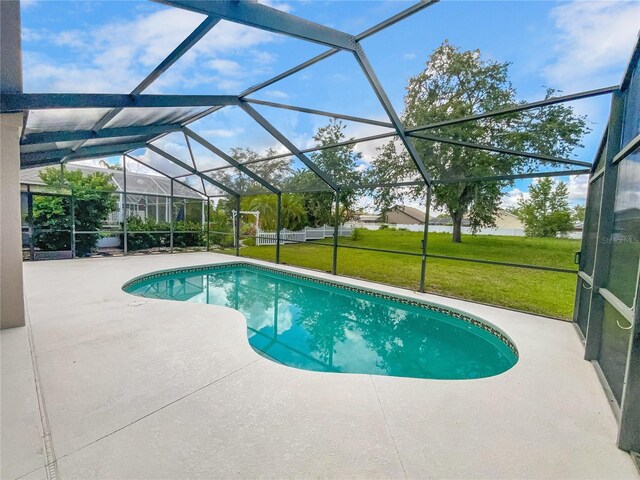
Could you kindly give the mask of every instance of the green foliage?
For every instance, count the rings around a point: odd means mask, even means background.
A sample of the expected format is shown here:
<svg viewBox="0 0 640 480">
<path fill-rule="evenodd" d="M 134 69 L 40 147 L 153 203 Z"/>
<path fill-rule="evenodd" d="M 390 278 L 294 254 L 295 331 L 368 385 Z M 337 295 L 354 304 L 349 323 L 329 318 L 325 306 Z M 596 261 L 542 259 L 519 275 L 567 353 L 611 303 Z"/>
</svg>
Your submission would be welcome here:
<svg viewBox="0 0 640 480">
<path fill-rule="evenodd" d="M 70 203 L 70 197 L 66 196 L 46 196 L 34 195 L 33 200 L 33 210 L 34 234 L 33 238 L 34 246 L 38 249 L 46 251 L 68 250 L 71 248 Z"/>
<path fill-rule="evenodd" d="M 357 241 L 362 240 L 362 239 L 365 235 L 365 229 L 358 228 L 354 228 L 350 236 L 351 241 Z"/>
<path fill-rule="evenodd" d="M 361 175 L 355 168 L 361 160 L 361 154 L 355 151 L 355 145 L 344 145 L 344 146 L 321 150 L 308 156 L 311 160 L 338 185 L 359 184 Z M 302 194 L 310 225 L 315 227 L 334 223 L 335 207 L 335 198 L 333 192 L 313 192 Z M 345 133 L 346 125 L 339 120 L 333 119 L 326 125 L 318 129 L 314 137 L 316 148 L 345 141 L 347 140 Z M 340 223 L 355 218 L 356 212 L 355 205 L 357 198 L 356 191 L 345 189 L 340 192 Z M 301 170 L 296 173 L 287 186 L 292 189 L 300 189 L 317 188 L 322 182 L 315 173 L 309 170 Z"/>
<path fill-rule="evenodd" d="M 112 183 L 110 174 L 98 172 L 87 175 L 78 170 L 66 170 L 62 172 L 57 168 L 52 167 L 40 171 L 40 177 L 47 186 L 57 189 L 69 189 L 74 199 L 75 229 L 79 231 L 97 232 L 93 234 L 80 234 L 76 236 L 76 255 L 81 256 L 89 254 L 96 244 L 100 236 L 99 231 L 111 212 L 115 211 L 117 207 L 117 200 L 113 194 L 115 187 Z M 34 226 L 37 230 L 49 229 L 60 230 L 56 232 L 37 234 L 34 239 L 35 246 L 40 249 L 47 250 L 64 250 L 70 248 L 71 212 L 71 198 L 67 196 L 39 196 L 35 195 L 33 208 Z"/>
<path fill-rule="evenodd" d="M 281 158 L 263 162 L 252 163 L 264 156 L 250 148 L 232 148 L 230 154 L 230 156 L 239 163 L 250 163 L 250 170 L 267 182 L 273 185 L 281 185 L 292 176 L 293 171 L 290 165 L 291 161 L 289 158 Z M 235 191 L 245 195 L 254 193 L 264 191 L 264 187 L 246 175 L 239 175 L 235 169 L 230 169 L 216 172 L 216 178 L 223 184 L 229 187 Z M 270 148 L 265 152 L 264 157 L 268 157 L 276 155 L 276 151 Z"/>
<path fill-rule="evenodd" d="M 165 232 L 170 230 L 169 224 L 165 222 L 157 222 L 151 219 L 145 220 L 135 215 L 127 217 L 127 228 L 128 232 L 127 241 L 127 247 L 129 251 L 147 250 L 156 247 L 169 247 L 170 243 L 169 234 L 164 233 L 160 234 L 147 233 L 151 231 L 161 231 Z M 123 234 L 121 237 L 121 243 L 125 242 Z"/>
<path fill-rule="evenodd" d="M 445 41 L 429 58 L 423 71 L 409 80 L 406 88 L 404 122 L 408 126 L 419 126 L 447 119 L 469 116 L 517 104 L 516 92 L 509 80 L 508 70 L 509 64 L 483 58 L 479 50 L 463 51 Z M 584 117 L 575 115 L 571 107 L 558 105 L 428 130 L 429 134 L 458 140 L 566 157 L 578 145 L 587 131 Z M 533 171 L 537 165 L 534 160 L 418 139 L 413 140 L 430 176 L 435 179 L 491 176 L 514 174 Z M 434 206 L 446 210 L 451 217 L 454 225 L 453 242 L 461 241 L 461 224 L 464 216 L 468 217 L 473 229 L 495 225 L 494 220 L 499 208 L 503 188 L 512 183 L 508 181 L 435 184 L 432 197 Z M 402 181 L 417 176 L 416 168 L 406 152 L 398 150 L 393 140 L 382 147 L 373 165 L 372 181 L 382 183 Z M 383 211 L 402 201 L 423 200 L 426 196 L 425 185 L 402 189 L 377 189 L 372 192 L 376 205 Z M 547 98 L 554 94 L 554 90 L 547 90 Z"/>
<path fill-rule="evenodd" d="M 240 229 L 241 235 L 241 240 L 244 245 L 249 246 L 256 246 L 256 238 L 257 233 L 256 228 L 254 223 L 247 222 L 242 224 Z M 243 239 L 242 235 L 246 236 Z"/>
<path fill-rule="evenodd" d="M 174 248 L 202 247 L 206 245 L 206 233 L 202 229 L 201 222 L 185 221 L 174 222 Z"/>
<path fill-rule="evenodd" d="M 148 250 L 155 248 L 169 248 L 171 244 L 170 235 L 171 225 L 167 222 L 158 222 L 153 219 L 143 219 L 137 216 L 129 216 L 127 219 L 128 241 L 128 247 L 129 251 Z M 183 248 L 199 246 L 204 246 L 206 241 L 206 233 L 202 231 L 201 223 L 186 221 L 174 222 L 174 248 Z"/>
<path fill-rule="evenodd" d="M 585 205 L 581 204 L 578 204 L 573 207 L 571 214 L 572 220 L 575 222 L 584 222 L 586 209 Z"/>
<path fill-rule="evenodd" d="M 231 224 L 230 215 L 227 213 L 228 203 L 223 201 L 219 201 L 216 206 L 210 205 L 209 210 L 209 241 L 211 246 L 218 246 L 224 248 L 233 246 L 233 232 Z"/>
<path fill-rule="evenodd" d="M 259 225 L 262 230 L 269 231 L 275 231 L 277 222 L 277 195 L 271 194 L 265 194 L 241 198 L 241 209 L 244 211 L 260 211 Z M 290 230 L 299 230 L 305 227 L 306 213 L 303 196 L 296 194 L 283 194 L 281 201 L 281 227 Z"/>
<path fill-rule="evenodd" d="M 522 196 L 518 201 L 518 207 L 515 213 L 525 226 L 525 232 L 527 236 L 538 237 L 553 237 L 565 235 L 573 229 L 572 214 L 568 201 L 568 191 L 565 182 L 559 182 L 555 187 L 552 178 L 543 178 L 539 182 L 531 184 L 529 188 L 530 198 L 526 199 Z"/>
</svg>

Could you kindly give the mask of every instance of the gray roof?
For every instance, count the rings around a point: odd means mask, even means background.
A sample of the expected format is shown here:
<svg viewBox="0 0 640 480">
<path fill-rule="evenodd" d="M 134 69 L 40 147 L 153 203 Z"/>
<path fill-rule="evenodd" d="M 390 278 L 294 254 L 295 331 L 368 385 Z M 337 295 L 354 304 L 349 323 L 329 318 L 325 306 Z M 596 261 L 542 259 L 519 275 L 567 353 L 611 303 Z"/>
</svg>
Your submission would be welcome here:
<svg viewBox="0 0 640 480">
<path fill-rule="evenodd" d="M 420 222 L 424 222 L 426 217 L 425 212 L 413 207 L 401 205 L 397 205 L 393 207 L 392 206 L 391 211 L 396 211 L 401 212 L 411 217 Z"/>
<path fill-rule="evenodd" d="M 171 180 L 165 176 L 137 173 L 128 171 L 126 175 L 127 177 L 127 193 L 132 193 L 154 195 L 162 195 L 169 196 L 171 193 Z M 120 170 L 111 169 L 74 163 L 65 163 L 65 169 L 82 171 L 86 175 L 92 174 L 97 172 L 110 174 L 117 191 L 124 191 L 124 172 Z M 37 167 L 20 170 L 20 180 L 22 184 L 33 185 L 45 185 L 39 175 L 40 171 L 48 167 Z M 204 198 L 204 196 L 174 181 L 174 197 L 200 199 Z M 196 185 L 195 188 L 201 187 L 201 185 Z"/>
</svg>

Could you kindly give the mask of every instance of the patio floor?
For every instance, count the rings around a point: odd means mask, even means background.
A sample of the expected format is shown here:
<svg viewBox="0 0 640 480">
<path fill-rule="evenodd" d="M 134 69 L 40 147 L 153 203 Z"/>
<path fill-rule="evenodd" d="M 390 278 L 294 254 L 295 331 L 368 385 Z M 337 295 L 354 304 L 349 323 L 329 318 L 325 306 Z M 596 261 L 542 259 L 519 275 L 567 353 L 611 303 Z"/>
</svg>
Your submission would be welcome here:
<svg viewBox="0 0 640 480">
<path fill-rule="evenodd" d="M 583 348 L 572 324 L 447 298 L 374 285 L 378 289 L 425 299 L 480 315 L 504 330 L 517 344 L 521 357 L 516 366 L 502 375 L 478 380 L 444 381 L 351 374 L 318 373 L 281 366 L 256 354 L 248 344 L 242 314 L 231 309 L 209 305 L 146 299 L 129 295 L 120 290 L 124 281 L 153 270 L 233 260 L 227 255 L 208 253 L 183 254 L 24 263 L 28 327 L 2 331 L 2 479 L 76 478 L 81 479 L 253 477 L 465 478 L 626 479 L 639 478 L 630 456 L 616 448 L 617 424 L 592 364 L 583 360 Z M 368 282 L 349 280 L 353 284 L 374 286 Z"/>
</svg>

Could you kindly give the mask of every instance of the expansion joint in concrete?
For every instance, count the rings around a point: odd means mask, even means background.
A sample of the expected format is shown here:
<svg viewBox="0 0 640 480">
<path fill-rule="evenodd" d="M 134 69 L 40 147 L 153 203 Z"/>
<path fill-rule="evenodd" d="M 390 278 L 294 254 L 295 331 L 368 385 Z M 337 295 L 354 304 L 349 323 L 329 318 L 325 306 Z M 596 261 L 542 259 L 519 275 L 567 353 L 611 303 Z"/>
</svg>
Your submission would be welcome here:
<svg viewBox="0 0 640 480">
<path fill-rule="evenodd" d="M 370 375 L 371 382 L 379 405 L 384 419 L 387 430 L 390 436 L 399 462 L 403 470 L 405 478 L 408 478 L 408 476 L 403 462 L 399 451 L 393 434 L 387 417 L 383 407 L 375 385 L 375 380 L 374 382 L 373 376 Z"/>
<path fill-rule="evenodd" d="M 53 462 L 65 458 L 79 451 L 97 443 L 117 433 L 122 431 L 135 424 L 165 409 L 214 385 L 219 382 L 232 376 L 259 361 L 261 359 L 256 359 L 235 370 L 212 381 L 152 411 L 111 432 L 100 437 L 76 449 L 61 456 Z"/>
<path fill-rule="evenodd" d="M 42 432 L 42 438 L 46 462 L 45 466 L 45 470 L 48 480 L 56 480 L 58 477 L 57 461 L 50 427 L 42 385 L 40 379 L 37 356 L 35 349 L 35 344 L 33 339 L 32 330 L 27 302 L 25 300 L 25 311 L 27 334 L 29 345 L 37 398 Z"/>
</svg>

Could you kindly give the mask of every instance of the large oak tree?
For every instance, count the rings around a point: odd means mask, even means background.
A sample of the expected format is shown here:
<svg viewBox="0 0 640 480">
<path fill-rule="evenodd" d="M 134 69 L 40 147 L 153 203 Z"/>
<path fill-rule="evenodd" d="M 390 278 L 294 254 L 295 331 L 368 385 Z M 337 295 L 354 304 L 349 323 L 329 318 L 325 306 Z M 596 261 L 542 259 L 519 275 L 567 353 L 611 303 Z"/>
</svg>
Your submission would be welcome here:
<svg viewBox="0 0 640 480">
<path fill-rule="evenodd" d="M 405 126 L 421 126 L 448 119 L 459 118 L 518 104 L 516 91 L 509 79 L 509 63 L 484 58 L 479 50 L 463 51 L 446 41 L 429 56 L 423 71 L 407 81 L 403 119 Z M 542 108 L 461 123 L 427 130 L 426 134 L 482 144 L 563 157 L 569 155 L 580 143 L 582 137 L 588 130 L 584 118 L 573 113 L 572 108 L 564 105 L 555 105 Z M 413 139 L 428 172 L 435 179 L 454 179 L 515 174 L 534 171 L 538 164 L 535 160 L 420 139 Z M 512 181 L 464 181 L 434 185 L 432 192 L 433 206 L 449 213 L 453 223 L 453 242 L 461 242 L 462 217 L 467 217 L 473 229 L 494 225 L 504 188 Z M 415 167 L 406 151 L 400 149 L 399 143 L 392 141 L 381 148 L 371 170 L 371 181 L 381 183 L 404 181 L 419 178 Z M 421 185 L 416 187 L 374 190 L 372 194 L 378 207 L 383 210 L 403 201 L 425 200 L 427 186 Z M 549 88 L 546 93 L 548 97 L 556 93 Z"/>
</svg>

